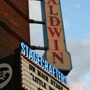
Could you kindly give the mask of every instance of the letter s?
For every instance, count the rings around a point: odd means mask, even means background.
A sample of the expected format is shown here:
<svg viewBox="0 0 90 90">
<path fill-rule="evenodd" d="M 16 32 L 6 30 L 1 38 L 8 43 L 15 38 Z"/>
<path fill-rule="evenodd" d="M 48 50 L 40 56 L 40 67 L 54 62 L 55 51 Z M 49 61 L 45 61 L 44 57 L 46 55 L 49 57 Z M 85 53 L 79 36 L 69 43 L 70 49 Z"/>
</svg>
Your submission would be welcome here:
<svg viewBox="0 0 90 90">
<path fill-rule="evenodd" d="M 20 48 L 21 54 L 22 52 L 25 56 L 25 45 L 22 41 L 20 45 L 21 49 Z"/>
</svg>

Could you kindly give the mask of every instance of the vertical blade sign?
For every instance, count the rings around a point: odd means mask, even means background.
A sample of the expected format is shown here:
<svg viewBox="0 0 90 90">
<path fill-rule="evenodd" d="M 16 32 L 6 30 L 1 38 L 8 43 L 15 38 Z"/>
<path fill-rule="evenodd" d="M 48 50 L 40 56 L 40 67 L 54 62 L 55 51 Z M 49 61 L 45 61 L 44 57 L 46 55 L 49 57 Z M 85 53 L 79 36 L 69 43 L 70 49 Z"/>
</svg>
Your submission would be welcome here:
<svg viewBox="0 0 90 90">
<path fill-rule="evenodd" d="M 45 46 L 46 46 L 50 48 L 45 52 L 46 56 L 48 62 L 54 66 L 59 69 L 64 73 L 67 75 L 68 73 L 71 69 L 72 68 L 70 58 L 70 54 L 67 52 L 66 47 L 64 35 L 64 32 L 62 19 L 60 5 L 60 0 L 44 0 L 43 2 L 42 0 L 41 6 L 42 4 L 42 8 L 45 7 L 44 10 L 45 8 L 45 13 L 43 9 L 42 10 L 42 12 L 45 14 L 42 14 L 43 20 L 46 20 L 46 27 L 44 26 L 43 25 L 44 29 L 43 27 L 44 31 L 44 40 Z M 46 40 L 47 37 L 47 42 Z M 44 16 L 45 15 L 47 16 Z"/>
</svg>

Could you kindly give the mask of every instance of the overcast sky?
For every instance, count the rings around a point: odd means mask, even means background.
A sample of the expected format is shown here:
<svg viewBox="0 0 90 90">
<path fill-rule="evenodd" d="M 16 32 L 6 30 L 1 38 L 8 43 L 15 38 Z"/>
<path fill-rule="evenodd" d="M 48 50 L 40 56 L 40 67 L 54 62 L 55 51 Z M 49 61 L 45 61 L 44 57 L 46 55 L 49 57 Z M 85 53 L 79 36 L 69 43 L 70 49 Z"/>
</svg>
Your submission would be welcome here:
<svg viewBox="0 0 90 90">
<path fill-rule="evenodd" d="M 72 64 L 73 68 L 67 77 L 68 78 L 68 82 L 69 84 L 70 90 L 90 90 L 90 0 L 61 0 L 62 16 L 63 16 L 64 28 L 66 42 L 67 46 L 67 50 L 70 52 L 71 56 Z M 32 24 L 30 25 L 31 33 L 31 44 L 34 45 L 40 46 L 44 46 L 43 43 L 43 38 L 42 25 Z M 41 21 L 41 12 L 40 1 L 33 1 L 29 0 L 30 2 L 30 18 L 33 19 Z M 41 55 L 42 55 L 42 52 L 37 52 Z"/>
</svg>

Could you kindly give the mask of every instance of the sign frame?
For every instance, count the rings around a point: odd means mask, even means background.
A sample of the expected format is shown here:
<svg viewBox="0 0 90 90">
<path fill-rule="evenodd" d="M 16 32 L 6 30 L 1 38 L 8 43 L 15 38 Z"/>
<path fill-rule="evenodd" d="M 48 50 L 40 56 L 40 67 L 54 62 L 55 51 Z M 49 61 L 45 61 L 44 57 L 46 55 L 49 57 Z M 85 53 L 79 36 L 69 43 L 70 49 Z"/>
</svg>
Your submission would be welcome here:
<svg viewBox="0 0 90 90">
<path fill-rule="evenodd" d="M 23 89 L 30 90 L 27 86 L 24 85 L 24 74 L 23 76 L 24 73 L 23 68 L 24 70 L 23 65 L 23 61 L 22 57 L 28 62 L 29 62 L 31 66 L 31 64 L 35 67 L 39 69 L 37 70 L 43 71 L 41 72 L 47 75 L 47 76 L 51 78 L 55 81 L 61 85 L 65 88 L 67 89 L 65 90 L 69 90 L 68 86 L 67 86 L 61 82 L 52 75 L 50 73 L 46 72 L 47 71 L 43 69 L 38 65 L 27 57 L 21 53 L 20 54 L 20 60 L 21 64 L 20 62 L 21 70 L 21 86 Z M 32 90 L 34 90 L 33 88 Z M 40 90 L 42 90 L 41 88 Z M 39 89 L 38 88 L 38 90 L 39 90 Z M 47 89 L 46 88 L 46 90 L 47 90 Z M 63 90 L 63 89 L 62 88 L 62 90 Z"/>
</svg>

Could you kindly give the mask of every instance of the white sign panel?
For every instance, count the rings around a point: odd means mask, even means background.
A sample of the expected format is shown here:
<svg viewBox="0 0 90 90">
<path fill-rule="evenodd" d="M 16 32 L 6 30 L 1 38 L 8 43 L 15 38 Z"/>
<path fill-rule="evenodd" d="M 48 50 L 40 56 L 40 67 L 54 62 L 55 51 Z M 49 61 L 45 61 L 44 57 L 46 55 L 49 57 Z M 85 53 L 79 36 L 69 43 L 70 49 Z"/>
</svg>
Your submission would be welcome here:
<svg viewBox="0 0 90 90">
<path fill-rule="evenodd" d="M 37 65 L 35 64 L 31 61 L 26 58 L 24 57 L 26 56 L 21 56 L 21 70 L 22 78 L 21 76 L 22 88 L 23 88 L 27 90 L 69 90 L 69 88 L 67 86 L 63 84 L 59 81 L 55 79 L 56 78 L 52 76 L 48 73 L 44 71 L 46 70 L 44 70 Z"/>
<path fill-rule="evenodd" d="M 43 0 L 41 4 L 42 4 L 42 12 L 46 14 L 44 15 L 43 13 L 42 16 L 44 19 L 43 19 L 46 23 L 46 28 L 44 24 L 44 31 L 43 29 L 44 33 L 44 37 L 45 45 L 46 46 L 49 48 L 46 52 L 45 55 L 46 53 L 46 58 L 49 63 L 54 66 L 58 69 L 65 72 L 64 74 L 68 75 L 67 74 L 69 73 L 65 73 L 70 71 L 72 67 L 70 59 L 70 54 L 67 52 L 66 47 L 65 39 L 64 35 L 64 31 L 62 18 L 61 11 L 60 0 Z M 45 13 L 44 11 L 45 9 Z M 47 37 L 47 41 L 46 39 Z"/>
</svg>

